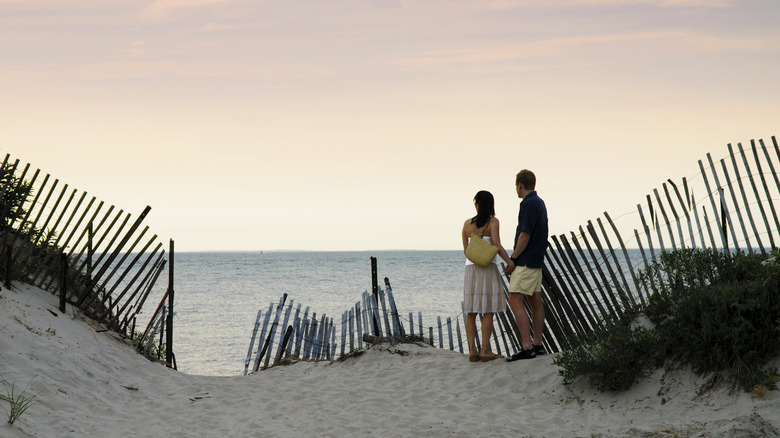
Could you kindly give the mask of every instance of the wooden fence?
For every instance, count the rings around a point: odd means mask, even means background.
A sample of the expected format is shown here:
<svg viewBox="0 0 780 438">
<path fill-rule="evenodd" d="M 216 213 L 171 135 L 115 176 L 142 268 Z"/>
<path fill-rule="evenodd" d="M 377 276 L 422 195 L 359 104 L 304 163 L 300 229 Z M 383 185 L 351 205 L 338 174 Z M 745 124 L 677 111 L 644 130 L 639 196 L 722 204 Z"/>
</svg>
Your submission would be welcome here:
<svg viewBox="0 0 780 438">
<path fill-rule="evenodd" d="M 251 369 L 252 373 L 276 364 L 286 358 L 293 358 L 301 360 L 333 360 L 363 348 L 365 334 L 381 338 L 403 338 L 406 334 L 398 313 L 389 280 L 385 278 L 386 289 L 376 286 L 376 293 L 364 292 L 360 300 L 351 308 L 342 313 L 340 327 L 335 324 L 333 318 L 323 314 L 319 317 L 314 313 L 310 314 L 310 306 L 301 311 L 301 302 L 294 306 L 293 300 L 287 302 L 287 294 L 283 295 L 278 303 L 271 302 L 264 314 L 262 308 L 258 311 L 245 362 L 244 375 Z M 337 330 L 341 334 L 337 342 L 336 336 Z"/>
<path fill-rule="evenodd" d="M 149 229 L 141 225 L 151 208 L 147 207 L 135 217 L 65 184 L 38 170 L 32 172 L 29 164 L 24 165 L 7 155 L 2 163 L 0 185 L 0 274 L 9 288 L 12 280 L 18 280 L 61 295 L 60 310 L 65 311 L 66 302 L 76 306 L 89 316 L 122 334 L 132 336 L 136 330 L 136 321 L 158 278 L 166 266 L 165 251 L 155 235 L 148 237 Z M 166 295 L 167 304 L 162 304 L 152 316 L 145 332 L 139 341 L 139 350 L 152 340 L 153 327 L 166 307 L 172 307 L 172 275 Z M 166 363 L 172 366 L 172 341 L 164 348 L 159 344 L 156 351 L 167 351 Z M 172 325 L 162 329 L 172 331 Z"/>
<path fill-rule="evenodd" d="M 749 147 L 728 145 L 728 155 L 716 162 L 708 152 L 705 160 L 698 160 L 699 174 L 676 182 L 669 179 L 645 197 L 644 202 L 636 205 L 636 212 L 624 215 L 614 220 L 607 212 L 570 233 L 550 236 L 543 275 L 542 296 L 545 306 L 545 322 L 544 343 L 547 351 L 559 352 L 571 335 L 588 333 L 600 325 L 606 317 L 621 315 L 629 306 L 645 302 L 651 291 L 638 280 L 639 273 L 656 260 L 661 252 L 685 248 L 712 249 L 764 254 L 775 249 L 780 238 L 780 219 L 774 204 L 780 201 L 780 180 L 776 171 L 780 164 L 780 148 L 774 135 L 769 146 L 763 140 L 751 141 Z M 295 311 L 293 324 L 288 325 L 293 303 L 284 308 L 286 296 L 267 309 L 260 338 L 255 342 L 263 313 L 259 310 L 245 365 L 245 374 L 255 351 L 253 373 L 287 357 L 305 360 L 333 360 L 363 347 L 363 336 L 398 337 L 414 335 L 424 342 L 464 353 L 467 349 L 463 335 L 465 315 L 459 314 L 423 326 L 423 315 L 410 312 L 407 320 L 397 311 L 389 281 L 385 279 L 387 294 L 364 294 L 362 300 L 342 315 L 340 330 L 330 318 L 309 316 L 309 307 L 301 314 L 299 304 Z M 492 351 L 512 353 L 520 348 L 519 337 L 511 309 L 494 317 Z M 382 321 L 378 328 L 365 322 Z M 698 201 L 695 193 L 704 194 Z M 408 332 L 403 326 L 408 320 Z"/>
<path fill-rule="evenodd" d="M 774 135 L 768 148 L 763 140 L 750 142 L 750 147 L 728 145 L 728 156 L 717 161 L 708 153 L 705 161 L 698 160 L 699 173 L 691 180 L 684 178 L 676 183 L 669 179 L 645 197 L 645 203 L 636 205 L 639 226 L 630 233 L 633 239 L 624 239 L 608 213 L 580 228 L 576 234 L 552 236 L 547 257 L 543 295 L 547 311 L 545 340 L 553 351 L 558 351 L 567 337 L 575 333 L 585 333 L 597 326 L 605 315 L 618 316 L 631 304 L 645 302 L 651 291 L 640 284 L 636 274 L 657 259 L 660 252 L 685 248 L 712 249 L 764 254 L 777 248 L 776 239 L 780 238 L 780 222 L 774 205 L 780 197 L 780 180 L 775 169 L 780 163 L 780 149 Z M 694 193 L 703 193 L 703 199 L 698 201 Z M 628 249 L 626 245 L 634 242 L 636 249 Z"/>
</svg>

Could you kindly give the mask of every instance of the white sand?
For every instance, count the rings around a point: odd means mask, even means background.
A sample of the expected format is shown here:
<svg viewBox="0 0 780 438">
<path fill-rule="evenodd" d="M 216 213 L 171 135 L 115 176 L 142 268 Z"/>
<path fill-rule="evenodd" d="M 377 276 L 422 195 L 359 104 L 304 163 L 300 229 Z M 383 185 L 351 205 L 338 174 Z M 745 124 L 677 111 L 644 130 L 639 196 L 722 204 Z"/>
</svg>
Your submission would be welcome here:
<svg viewBox="0 0 780 438">
<path fill-rule="evenodd" d="M 588 387 L 585 381 L 564 387 L 550 355 L 527 361 L 470 363 L 464 355 L 415 344 L 376 345 L 358 357 L 335 363 L 300 363 L 272 368 L 251 376 L 215 377 L 182 374 L 146 360 L 117 336 L 80 317 L 74 317 L 72 308 L 60 315 L 57 297 L 37 289 L 21 285 L 0 291 L 0 375 L 15 385 L 16 393 L 34 394 L 36 402 L 12 425 L 6 424 L 9 404 L 0 400 L 0 437 L 296 437 L 309 436 L 360 437 L 365 436 L 396 437 L 524 436 L 529 437 L 733 437 L 780 436 L 780 394 L 774 390 L 761 399 L 720 389 L 697 397 L 697 390 L 707 380 L 684 371 L 657 372 L 625 393 L 602 393 Z"/>
</svg>

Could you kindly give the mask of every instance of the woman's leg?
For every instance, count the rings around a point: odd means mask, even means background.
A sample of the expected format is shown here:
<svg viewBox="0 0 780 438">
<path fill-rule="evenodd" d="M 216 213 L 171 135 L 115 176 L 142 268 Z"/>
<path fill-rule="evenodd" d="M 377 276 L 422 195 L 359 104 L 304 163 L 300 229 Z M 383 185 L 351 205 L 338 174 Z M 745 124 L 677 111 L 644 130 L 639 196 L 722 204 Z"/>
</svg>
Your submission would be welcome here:
<svg viewBox="0 0 780 438">
<path fill-rule="evenodd" d="M 469 356 L 476 356 L 479 354 L 477 350 L 476 343 L 476 313 L 467 313 L 465 323 L 466 333 L 469 351 Z"/>
<path fill-rule="evenodd" d="M 482 341 L 480 355 L 486 356 L 491 354 L 490 346 L 490 342 L 492 334 L 493 328 L 493 313 L 484 313 L 482 319 L 481 325 L 482 333 Z"/>
</svg>

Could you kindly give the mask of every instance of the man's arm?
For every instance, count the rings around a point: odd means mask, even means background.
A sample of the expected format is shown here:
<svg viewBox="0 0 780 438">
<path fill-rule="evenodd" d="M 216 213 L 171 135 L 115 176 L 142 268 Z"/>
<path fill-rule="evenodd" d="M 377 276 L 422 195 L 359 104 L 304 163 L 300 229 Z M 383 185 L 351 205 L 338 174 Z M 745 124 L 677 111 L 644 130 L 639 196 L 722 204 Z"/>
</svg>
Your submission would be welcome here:
<svg viewBox="0 0 780 438">
<path fill-rule="evenodd" d="M 518 237 L 514 250 L 511 256 L 512 259 L 517 259 L 526 248 L 530 239 L 530 234 L 526 232 L 521 232 Z"/>
</svg>

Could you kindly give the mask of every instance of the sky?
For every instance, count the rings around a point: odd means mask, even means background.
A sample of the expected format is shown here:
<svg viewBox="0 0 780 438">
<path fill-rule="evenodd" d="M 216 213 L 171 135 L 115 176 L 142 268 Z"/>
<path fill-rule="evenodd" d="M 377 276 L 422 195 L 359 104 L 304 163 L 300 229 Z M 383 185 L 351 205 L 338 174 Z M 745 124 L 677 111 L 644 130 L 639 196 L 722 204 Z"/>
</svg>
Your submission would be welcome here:
<svg viewBox="0 0 780 438">
<path fill-rule="evenodd" d="M 224 250 L 452 250 L 461 248 L 460 232 L 464 221 L 474 214 L 472 199 L 479 189 L 493 192 L 504 246 L 511 248 L 519 203 L 514 186 L 515 173 L 527 167 L 536 173 L 538 194 L 547 202 L 551 234 L 567 234 L 606 212 L 622 226 L 638 228 L 637 204 L 667 179 L 694 178 L 708 152 L 716 159 L 727 156 L 727 145 L 780 135 L 780 3 L 775 0 L 408 0 L 404 1 L 340 0 L 309 1 L 287 0 L 0 0 L 0 151 L 137 216 L 148 204 L 152 209 L 144 223 L 165 242 L 173 238 L 177 251 Z"/>
</svg>

